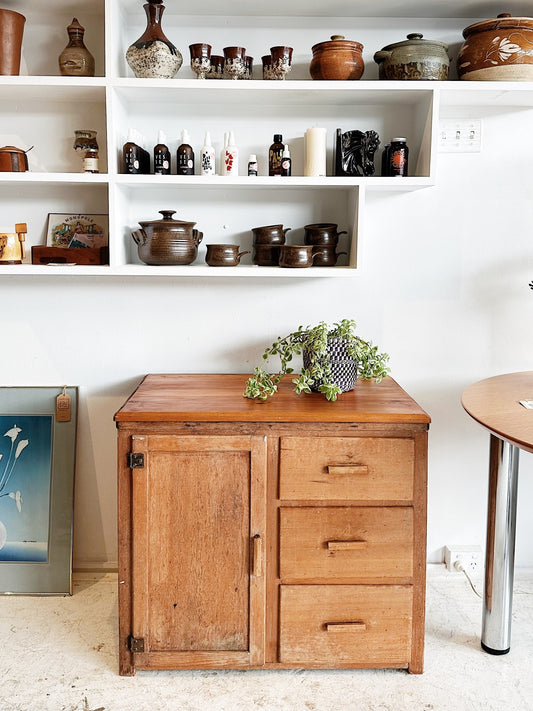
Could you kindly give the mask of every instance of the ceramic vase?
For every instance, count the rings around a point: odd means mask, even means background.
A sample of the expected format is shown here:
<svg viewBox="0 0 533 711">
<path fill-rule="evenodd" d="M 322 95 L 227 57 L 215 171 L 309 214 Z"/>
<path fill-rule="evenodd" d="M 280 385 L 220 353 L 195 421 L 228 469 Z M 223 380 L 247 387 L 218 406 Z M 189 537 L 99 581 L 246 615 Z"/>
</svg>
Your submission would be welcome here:
<svg viewBox="0 0 533 711">
<path fill-rule="evenodd" d="M 94 58 L 84 44 L 84 37 L 85 29 L 74 16 L 71 24 L 67 27 L 67 31 L 69 38 L 68 44 L 59 56 L 59 68 L 62 75 L 69 76 L 94 76 L 95 72 L 95 63 Z"/>
<path fill-rule="evenodd" d="M 26 19 L 23 15 L 12 10 L 4 9 L 0 9 L 0 75 L 19 75 L 20 70 L 21 52 L 24 26 Z"/>
<path fill-rule="evenodd" d="M 160 0 L 153 0 L 143 5 L 147 18 L 147 28 L 141 37 L 129 47 L 126 53 L 126 60 L 137 78 L 173 78 L 181 67 L 183 59 L 181 53 L 166 37 L 161 26 L 161 21 L 165 7 Z"/>
</svg>

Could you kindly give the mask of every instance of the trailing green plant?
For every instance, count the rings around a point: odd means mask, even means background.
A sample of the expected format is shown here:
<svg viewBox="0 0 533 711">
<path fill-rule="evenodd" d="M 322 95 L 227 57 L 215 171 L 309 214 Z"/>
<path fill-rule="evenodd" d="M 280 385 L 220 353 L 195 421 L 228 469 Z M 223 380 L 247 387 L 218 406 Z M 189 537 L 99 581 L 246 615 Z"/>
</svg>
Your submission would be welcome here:
<svg viewBox="0 0 533 711">
<path fill-rule="evenodd" d="M 283 337 L 278 337 L 264 352 L 262 357 L 265 362 L 276 355 L 280 361 L 280 369 L 274 373 L 269 373 L 265 367 L 256 367 L 253 375 L 247 381 L 244 393 L 245 397 L 264 401 L 277 392 L 279 383 L 284 375 L 293 373 L 294 369 L 290 365 L 294 356 L 302 354 L 305 348 L 308 367 L 303 367 L 299 375 L 292 380 L 296 393 L 310 393 L 314 389 L 323 394 L 328 400 L 335 401 L 342 391 L 338 384 L 333 382 L 331 364 L 328 357 L 328 343 L 333 339 L 340 339 L 344 342 L 347 355 L 357 360 L 357 375 L 364 380 L 374 379 L 379 383 L 390 371 L 388 366 L 389 354 L 380 351 L 371 341 L 366 341 L 356 334 L 356 322 L 351 319 L 344 319 L 330 326 L 323 321 L 314 326 L 299 326 L 297 330 Z"/>
</svg>

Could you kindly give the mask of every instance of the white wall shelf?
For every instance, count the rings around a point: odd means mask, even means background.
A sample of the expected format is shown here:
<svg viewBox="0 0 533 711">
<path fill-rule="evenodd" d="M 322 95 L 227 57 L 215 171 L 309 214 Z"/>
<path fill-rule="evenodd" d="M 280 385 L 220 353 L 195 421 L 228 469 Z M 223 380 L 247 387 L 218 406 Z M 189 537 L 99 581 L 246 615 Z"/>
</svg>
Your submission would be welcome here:
<svg viewBox="0 0 533 711">
<path fill-rule="evenodd" d="M 291 4 L 277 0 L 264 4 L 233 0 L 221 13 L 219 0 L 183 0 L 178 7 L 168 2 L 162 22 L 167 35 L 180 49 L 185 60 L 175 80 L 137 80 L 125 62 L 125 51 L 146 27 L 142 0 L 49 0 L 44 11 L 40 0 L 25 0 L 18 9 L 26 15 L 23 76 L 0 76 L 0 142 L 29 149 L 30 173 L 0 173 L 1 231 L 12 231 L 16 222 L 28 222 L 27 248 L 44 243 L 48 213 L 109 213 L 110 230 L 110 265 L 98 267 L 45 267 L 28 264 L 0 267 L 0 274 L 198 277 L 353 277 L 363 265 L 357 251 L 364 243 L 363 219 L 365 194 L 369 191 L 396 192 L 424 189 L 436 183 L 436 141 L 439 114 L 455 106 L 533 107 L 533 83 L 443 82 L 380 82 L 371 55 L 391 38 L 401 40 L 400 24 L 413 18 L 444 18 L 447 29 L 496 15 L 501 9 L 496 0 L 456 5 L 438 0 L 421 10 L 420 0 L 382 0 L 365 6 L 345 0 L 292 0 Z M 338 248 L 349 253 L 333 268 L 290 269 L 258 267 L 245 263 L 233 268 L 208 268 L 204 261 L 206 243 L 232 242 L 251 249 L 251 227 L 277 222 L 293 226 L 287 241 L 301 243 L 305 223 L 333 221 L 349 233 Z M 328 129 L 328 165 L 332 173 L 334 129 L 376 129 L 384 144 L 396 135 L 406 135 L 410 149 L 410 178 L 380 177 L 380 150 L 376 155 L 376 176 L 348 178 L 332 177 L 312 178 L 303 176 L 305 130 L 316 124 Z M 240 150 L 240 174 L 236 177 L 122 175 L 122 147 L 131 126 L 145 135 L 147 149 L 155 145 L 158 128 L 166 132 L 173 160 L 182 129 L 189 129 L 197 155 L 208 129 L 219 156 L 224 131 L 234 130 Z M 196 263 L 182 267 L 154 267 L 141 264 L 131 234 L 140 221 L 158 219 L 160 209 L 175 209 L 176 217 L 196 222 L 204 237 Z M 364 36 L 366 70 L 359 82 L 315 82 L 308 78 L 312 44 L 327 38 L 341 27 Z M 189 68 L 188 42 L 208 41 L 222 46 L 248 41 L 256 58 L 254 81 L 198 81 Z M 75 15 L 86 28 L 85 42 L 95 57 L 97 76 L 88 78 L 60 77 L 56 59 L 66 43 L 66 27 Z M 284 29 L 276 41 L 294 45 L 293 71 L 283 83 L 260 79 L 260 56 L 271 29 L 281 17 Z M 75 129 L 96 129 L 100 150 L 100 174 L 80 174 L 80 160 L 72 148 Z M 291 178 L 268 178 L 266 156 L 274 133 L 281 133 L 292 148 L 293 173 Z M 248 154 L 258 154 L 260 175 L 254 179 L 245 175 Z M 527 3 L 514 2 L 508 11 L 527 15 Z"/>
</svg>

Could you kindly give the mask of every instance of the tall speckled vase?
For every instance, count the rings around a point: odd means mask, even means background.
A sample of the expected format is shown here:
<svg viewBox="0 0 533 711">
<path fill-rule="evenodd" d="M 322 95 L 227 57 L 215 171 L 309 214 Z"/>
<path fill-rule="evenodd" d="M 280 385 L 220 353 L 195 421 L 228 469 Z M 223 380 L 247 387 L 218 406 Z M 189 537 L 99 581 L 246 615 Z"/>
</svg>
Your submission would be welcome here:
<svg viewBox="0 0 533 711">
<path fill-rule="evenodd" d="M 147 18 L 147 28 L 141 37 L 129 47 L 126 53 L 126 60 L 137 78 L 173 78 L 181 67 L 183 59 L 178 49 L 167 39 L 161 27 L 161 20 L 165 7 L 160 0 L 149 0 L 149 2 L 143 5 Z"/>
</svg>

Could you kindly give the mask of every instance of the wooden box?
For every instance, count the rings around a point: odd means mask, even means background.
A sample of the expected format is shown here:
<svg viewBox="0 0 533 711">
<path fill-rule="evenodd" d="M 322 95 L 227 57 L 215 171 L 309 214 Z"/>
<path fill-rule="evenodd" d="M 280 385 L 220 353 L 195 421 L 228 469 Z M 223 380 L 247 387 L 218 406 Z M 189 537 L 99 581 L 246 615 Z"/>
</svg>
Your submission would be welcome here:
<svg viewBox="0 0 533 711">
<path fill-rule="evenodd" d="M 91 248 L 72 248 L 37 246 L 32 247 L 32 248 L 32 264 L 38 264 L 45 265 L 51 263 L 63 264 L 72 263 L 82 265 L 100 265 L 109 263 L 109 247 Z"/>
</svg>

